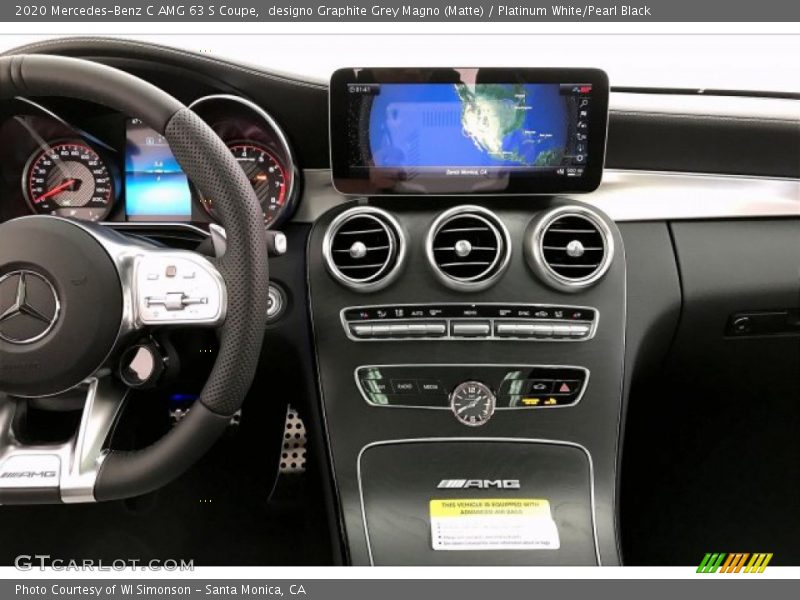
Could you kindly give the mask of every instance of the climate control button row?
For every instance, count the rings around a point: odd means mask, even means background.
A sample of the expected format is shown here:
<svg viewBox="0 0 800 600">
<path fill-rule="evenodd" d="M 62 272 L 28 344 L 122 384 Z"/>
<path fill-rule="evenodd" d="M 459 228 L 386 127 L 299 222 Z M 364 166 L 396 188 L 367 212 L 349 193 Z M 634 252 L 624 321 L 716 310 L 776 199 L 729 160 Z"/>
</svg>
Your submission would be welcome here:
<svg viewBox="0 0 800 600">
<path fill-rule="evenodd" d="M 341 313 L 342 323 L 348 336 L 356 341 L 371 340 L 433 339 L 440 340 L 480 340 L 583 341 L 593 338 L 599 318 L 595 309 L 583 307 L 542 305 L 468 304 L 443 304 L 439 305 L 388 305 L 356 307 L 344 309 Z"/>
<path fill-rule="evenodd" d="M 527 338 L 531 337 L 544 339 L 555 338 L 583 338 L 589 335 L 591 329 L 588 324 L 533 323 L 519 322 L 499 322 L 495 324 L 495 333 L 498 337 L 519 338 Z"/>
<path fill-rule="evenodd" d="M 441 337 L 445 336 L 447 330 L 445 321 L 438 322 L 432 321 L 430 322 L 398 323 L 350 324 L 350 330 L 353 335 L 359 338 L 395 338 L 418 337 Z"/>
</svg>

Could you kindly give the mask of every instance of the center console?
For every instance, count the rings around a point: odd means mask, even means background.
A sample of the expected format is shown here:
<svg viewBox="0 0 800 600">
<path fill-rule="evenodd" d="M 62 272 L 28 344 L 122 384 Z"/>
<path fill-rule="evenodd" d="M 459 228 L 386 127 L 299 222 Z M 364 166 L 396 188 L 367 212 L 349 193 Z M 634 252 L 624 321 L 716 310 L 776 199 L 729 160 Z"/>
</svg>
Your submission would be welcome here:
<svg viewBox="0 0 800 600">
<path fill-rule="evenodd" d="M 338 185 L 365 192 L 317 220 L 309 240 L 308 284 L 322 407 L 348 559 L 354 565 L 618 565 L 616 490 L 625 332 L 625 264 L 622 240 L 615 224 L 597 210 L 550 192 L 546 195 L 483 195 L 478 203 L 472 190 L 437 197 L 437 178 L 431 169 L 422 169 L 423 192 L 410 197 L 399 192 L 415 185 L 414 175 L 390 162 L 370 174 L 362 149 L 340 163 Z M 539 99 L 551 103 L 548 115 L 568 115 L 564 126 L 536 122 L 537 139 L 567 138 L 583 131 L 599 136 L 597 126 L 578 127 L 580 109 L 599 110 L 598 96 L 582 106 L 583 96 L 598 90 L 597 72 L 571 72 L 559 83 L 555 73 L 524 72 L 512 84 L 510 104 L 525 107 L 540 90 L 524 87 L 538 80 L 557 86 Z M 336 88 L 363 84 L 351 94 L 380 94 L 381 81 L 450 80 L 454 74 L 427 70 L 415 74 L 353 70 L 333 77 L 332 110 L 345 105 Z M 571 186 L 567 169 L 580 169 L 571 143 L 530 155 L 531 164 L 552 159 L 558 164 L 546 169 L 546 189 Z M 417 116 L 407 90 L 392 88 L 390 96 L 404 122 L 448 127 L 447 107 L 429 105 Z M 491 104 L 504 89 L 489 88 L 474 108 L 488 118 L 505 108 Z M 511 186 L 531 187 L 538 173 L 534 167 L 505 180 Z M 495 84 L 510 73 L 460 75 Z M 460 95 L 461 117 L 465 117 L 475 97 Z M 506 166 L 485 175 L 495 190 Z M 366 112 L 355 120 L 375 126 L 377 117 Z M 391 113 L 393 105 L 373 100 L 371 104 Z M 410 140 L 413 135 L 395 131 L 393 139 Z M 464 179 L 441 186 L 475 186 Z M 366 143 L 368 148 L 382 149 L 383 139 Z M 590 156 L 585 170 L 588 174 L 599 158 Z"/>
</svg>

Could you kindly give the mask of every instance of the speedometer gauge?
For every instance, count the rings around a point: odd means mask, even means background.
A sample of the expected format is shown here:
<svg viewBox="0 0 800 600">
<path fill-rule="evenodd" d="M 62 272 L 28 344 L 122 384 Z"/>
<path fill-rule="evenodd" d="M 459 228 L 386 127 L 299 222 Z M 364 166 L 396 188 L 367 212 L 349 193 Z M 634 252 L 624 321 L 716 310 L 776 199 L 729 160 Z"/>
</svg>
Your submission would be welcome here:
<svg viewBox="0 0 800 600">
<path fill-rule="evenodd" d="M 27 200 L 32 210 L 37 213 L 76 218 L 91 221 L 103 220 L 111 210 L 114 200 L 114 186 L 108 168 L 96 152 L 83 142 L 64 141 L 55 143 L 35 152 L 29 160 L 23 176 L 23 188 Z"/>
<path fill-rule="evenodd" d="M 260 145 L 249 142 L 235 143 L 229 144 L 229 148 L 237 161 L 243 169 L 255 192 L 265 216 L 265 223 L 269 225 L 277 221 L 284 212 L 287 204 L 291 173 L 272 152 Z M 213 218 L 217 219 L 213 199 L 203 197 L 201 200 L 204 207 Z"/>
</svg>

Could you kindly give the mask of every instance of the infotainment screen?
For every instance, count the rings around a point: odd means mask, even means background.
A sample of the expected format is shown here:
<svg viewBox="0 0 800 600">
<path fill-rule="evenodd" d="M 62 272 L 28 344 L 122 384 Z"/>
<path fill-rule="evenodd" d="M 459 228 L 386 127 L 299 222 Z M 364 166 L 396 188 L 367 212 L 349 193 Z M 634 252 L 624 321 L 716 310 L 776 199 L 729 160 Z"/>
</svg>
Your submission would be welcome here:
<svg viewBox="0 0 800 600">
<path fill-rule="evenodd" d="M 126 215 L 129 221 L 190 221 L 192 216 L 192 197 L 188 181 L 164 137 L 137 119 L 129 119 L 127 123 L 127 136 L 125 163 L 125 201 Z"/>
<path fill-rule="evenodd" d="M 587 69 L 392 69 L 342 69 L 333 74 L 330 89 L 331 150 L 334 186 L 341 192 L 352 194 L 525 194 L 592 191 L 600 184 L 604 160 L 608 99 L 608 82 L 604 71 Z"/>
</svg>

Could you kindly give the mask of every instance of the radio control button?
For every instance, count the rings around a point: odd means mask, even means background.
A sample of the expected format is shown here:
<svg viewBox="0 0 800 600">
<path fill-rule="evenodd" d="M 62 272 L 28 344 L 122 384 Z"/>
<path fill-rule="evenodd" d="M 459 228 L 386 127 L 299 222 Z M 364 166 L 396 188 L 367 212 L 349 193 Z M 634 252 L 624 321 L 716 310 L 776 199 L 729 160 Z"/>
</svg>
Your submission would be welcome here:
<svg viewBox="0 0 800 600">
<path fill-rule="evenodd" d="M 399 394 L 416 394 L 418 390 L 417 389 L 417 381 L 413 379 L 393 379 L 391 382 L 394 393 Z"/>
</svg>

